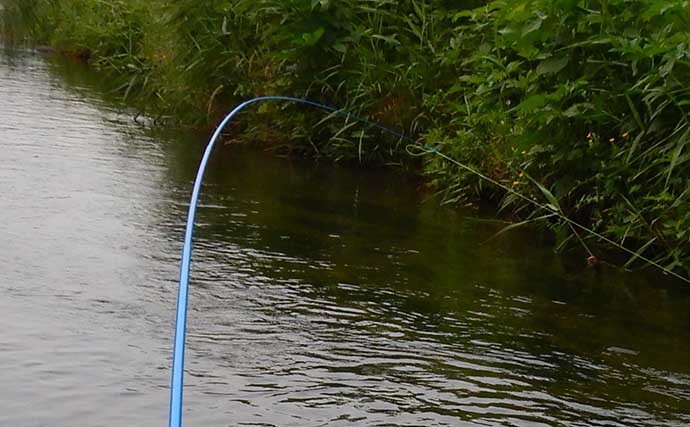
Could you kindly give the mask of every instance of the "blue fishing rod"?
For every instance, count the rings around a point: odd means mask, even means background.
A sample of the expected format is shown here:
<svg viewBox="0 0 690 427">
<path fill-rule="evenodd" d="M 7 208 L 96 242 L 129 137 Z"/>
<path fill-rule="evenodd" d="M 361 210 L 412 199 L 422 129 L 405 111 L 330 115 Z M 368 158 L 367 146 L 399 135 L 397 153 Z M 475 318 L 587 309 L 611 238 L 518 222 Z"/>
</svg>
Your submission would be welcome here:
<svg viewBox="0 0 690 427">
<path fill-rule="evenodd" d="M 240 111 L 253 104 L 266 101 L 278 101 L 294 103 L 309 106 L 338 115 L 343 115 L 413 143 L 413 139 L 379 124 L 362 118 L 348 112 L 327 105 L 304 99 L 281 96 L 263 96 L 250 99 L 241 103 L 225 116 L 215 130 L 206 147 L 197 172 L 190 200 L 185 231 L 179 280 L 174 343 L 169 418 L 169 427 L 182 427 L 183 380 L 187 310 L 193 234 L 196 210 L 206 168 L 214 146 L 224 128 Z"/>
</svg>

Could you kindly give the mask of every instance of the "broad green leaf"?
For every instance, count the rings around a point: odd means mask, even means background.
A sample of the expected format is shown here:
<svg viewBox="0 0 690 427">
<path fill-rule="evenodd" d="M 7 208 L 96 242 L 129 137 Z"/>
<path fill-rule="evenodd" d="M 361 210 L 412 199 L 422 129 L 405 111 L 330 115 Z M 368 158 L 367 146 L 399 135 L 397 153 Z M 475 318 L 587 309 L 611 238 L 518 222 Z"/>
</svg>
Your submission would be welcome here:
<svg viewBox="0 0 690 427">
<path fill-rule="evenodd" d="M 540 18 L 536 18 L 529 22 L 523 27 L 522 31 L 522 35 L 524 36 L 540 29 L 542 25 L 543 20 Z"/>
<path fill-rule="evenodd" d="M 464 86 L 459 83 L 455 83 L 447 92 L 447 94 L 450 95 L 464 90 Z"/>
<path fill-rule="evenodd" d="M 569 58 L 564 56 L 565 57 L 551 58 L 547 59 L 541 62 L 537 67 L 536 71 L 538 75 L 550 74 L 558 72 L 565 68 L 569 61 Z"/>
<path fill-rule="evenodd" d="M 546 103 L 546 97 L 542 95 L 532 95 L 521 102 L 516 108 L 521 111 L 526 112 L 531 112 L 545 105 Z"/>
</svg>

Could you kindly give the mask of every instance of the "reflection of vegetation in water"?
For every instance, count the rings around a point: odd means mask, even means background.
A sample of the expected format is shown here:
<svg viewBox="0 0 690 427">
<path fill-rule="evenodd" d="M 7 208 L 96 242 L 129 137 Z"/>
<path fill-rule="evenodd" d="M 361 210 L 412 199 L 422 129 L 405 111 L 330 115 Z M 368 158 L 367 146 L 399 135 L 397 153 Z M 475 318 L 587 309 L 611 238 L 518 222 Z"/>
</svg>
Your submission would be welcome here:
<svg viewBox="0 0 690 427">
<path fill-rule="evenodd" d="M 414 193 L 392 189 L 411 185 L 403 179 L 371 173 L 351 173 L 320 167 L 304 168 L 232 148 L 220 151 L 209 172 L 204 210 L 199 211 L 199 263 L 208 262 L 208 275 L 223 276 L 213 268 L 229 263 L 228 272 L 238 267 L 227 247 L 249 248 L 252 270 L 279 283 L 296 283 L 307 301 L 327 301 L 361 314 L 353 316 L 374 336 L 386 332 L 378 329 L 388 324 L 400 325 L 399 340 L 415 342 L 431 337 L 461 352 L 491 358 L 513 378 L 524 378 L 555 395 L 612 409 L 618 407 L 617 401 L 659 404 L 680 410 L 687 407 L 682 401 L 655 393 L 650 387 L 679 389 L 683 386 L 667 384 L 661 372 L 640 375 L 638 371 L 663 366 L 679 375 L 690 375 L 685 360 L 690 349 L 686 342 L 688 292 L 670 286 L 651 287 L 649 277 L 632 278 L 604 269 L 597 272 L 567 265 L 525 230 L 479 246 L 496 231 L 496 226 L 465 219 L 433 204 L 420 205 Z M 445 355 L 439 355 L 439 361 L 427 369 L 448 379 L 478 374 L 446 363 Z M 484 373 L 498 381 L 505 379 L 500 373 Z M 348 324 L 341 325 L 343 335 L 348 333 Z M 267 313 L 282 309 L 266 306 Z"/>
<path fill-rule="evenodd" d="M 329 99 L 329 103 L 360 111 L 385 124 L 419 134 L 447 154 L 516 189 L 543 200 L 544 194 L 528 177 L 544 184 L 566 216 L 583 222 L 642 255 L 658 254 L 665 265 L 683 272 L 690 254 L 690 215 L 687 192 L 690 128 L 688 121 L 690 61 L 689 9 L 680 1 L 645 0 L 476 2 L 459 5 L 448 1 L 399 1 L 215 0 L 210 2 L 119 0 L 104 4 L 94 0 L 46 1 L 26 0 L 7 3 L 16 16 L 28 23 L 33 38 L 88 59 L 93 64 L 120 74 L 119 92 L 126 97 L 136 96 L 155 102 L 158 114 L 192 122 L 213 120 L 237 99 L 271 93 Z M 310 152 L 344 161 L 412 163 L 398 142 L 364 130 L 351 122 L 313 115 L 302 110 L 265 106 L 257 114 L 271 114 L 270 128 L 265 120 L 246 120 L 254 134 L 283 150 Z M 473 191 L 493 197 L 500 192 L 477 181 L 477 177 L 432 156 L 423 167 L 449 199 L 460 201 Z M 500 194 L 503 206 L 523 218 L 543 215 L 510 194 Z M 577 238 L 565 223 L 553 222 L 562 245 L 577 244 Z M 312 144 L 291 144 L 307 137 Z M 630 260 L 632 267 L 640 262 L 634 256 Z"/>
</svg>

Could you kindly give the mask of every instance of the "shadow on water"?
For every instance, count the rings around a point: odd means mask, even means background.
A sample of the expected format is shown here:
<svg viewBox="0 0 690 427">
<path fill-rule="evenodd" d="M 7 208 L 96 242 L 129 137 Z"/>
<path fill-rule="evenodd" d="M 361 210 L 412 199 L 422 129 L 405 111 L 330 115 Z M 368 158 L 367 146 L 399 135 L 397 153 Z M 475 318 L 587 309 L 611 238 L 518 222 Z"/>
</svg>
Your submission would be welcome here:
<svg viewBox="0 0 690 427">
<path fill-rule="evenodd" d="M 421 425 L 677 426 L 690 424 L 690 292 L 685 286 L 651 273 L 628 275 L 606 268 L 587 270 L 580 261 L 554 255 L 540 234 L 521 229 L 486 242 L 501 226 L 472 218 L 473 212 L 454 211 L 424 199 L 414 178 L 385 171 L 366 171 L 276 158 L 259 151 L 233 145 L 220 147 L 210 165 L 199 210 L 191 286 L 185 420 L 195 425 L 267 425 L 333 426 L 350 425 L 404 426 Z M 188 197 L 205 137 L 177 130 L 150 129 L 133 123 L 128 108 L 111 97 L 103 77 L 76 64 L 54 58 L 48 62 L 21 54 L 13 69 L 4 58 L 1 71 L 11 80 L 29 66 L 39 69 L 31 84 L 41 87 L 40 78 L 60 87 L 49 92 L 63 103 L 87 104 L 101 144 L 114 144 L 112 151 L 100 151 L 85 160 L 101 160 L 97 169 L 86 169 L 77 181 L 103 170 L 111 172 L 91 194 L 120 195 L 109 210 L 83 210 L 98 225 L 121 210 L 127 238 L 118 250 L 133 258 L 127 269 L 138 280 L 126 281 L 117 275 L 106 276 L 102 291 L 124 287 L 131 295 L 117 293 L 123 304 L 139 304 L 142 313 L 157 314 L 137 344 L 159 361 L 150 368 L 160 397 L 165 390 L 176 272 Z M 166 408 L 143 404 L 132 412 L 123 401 L 112 396 L 107 405 L 126 411 L 133 425 L 163 420 Z M 54 415 L 65 424 L 88 425 L 70 405 Z M 28 278 L 18 271 L 29 255 L 17 257 L 10 281 L 26 280 L 40 286 L 42 277 Z M 76 138 L 56 157 L 76 155 L 84 148 Z M 32 302 L 50 304 L 58 291 L 34 294 Z M 7 220 L 23 215 L 33 199 L 27 198 Z M 117 333 L 128 337 L 133 327 L 123 319 Z M 111 322 L 107 315 L 94 318 L 95 335 L 103 332 L 97 322 Z M 132 375 L 130 387 L 139 388 L 149 380 Z M 21 361 L 10 358 L 1 362 L 21 371 Z M 107 260 L 114 248 L 105 246 L 98 255 Z M 139 373 L 136 359 L 123 369 Z M 121 384 L 101 383 L 115 394 Z M 84 353 L 92 352 L 90 341 L 83 342 Z M 110 232 L 98 226 L 85 233 Z M 38 374 L 27 368 L 24 377 Z"/>
</svg>

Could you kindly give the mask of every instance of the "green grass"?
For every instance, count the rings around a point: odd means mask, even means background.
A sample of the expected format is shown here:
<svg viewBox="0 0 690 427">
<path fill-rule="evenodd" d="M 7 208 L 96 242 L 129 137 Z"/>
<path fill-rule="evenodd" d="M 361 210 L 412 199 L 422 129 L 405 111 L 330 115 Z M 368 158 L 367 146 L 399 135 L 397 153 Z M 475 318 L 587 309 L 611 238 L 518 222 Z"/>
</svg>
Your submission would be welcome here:
<svg viewBox="0 0 690 427">
<path fill-rule="evenodd" d="M 582 224 L 642 257 L 653 257 L 671 269 L 687 273 L 690 269 L 689 149 L 690 69 L 690 6 L 685 1 L 637 0 L 582 1 L 566 0 L 459 1 L 443 0 L 221 0 L 164 2 L 160 0 L 9 0 L 5 16 L 5 38 L 20 39 L 22 28 L 28 38 L 88 60 L 93 66 L 116 73 L 121 95 L 147 107 L 148 115 L 182 124 L 207 127 L 239 100 L 257 95 L 278 94 L 312 98 L 343 107 L 408 133 L 504 186 L 500 188 L 440 156 L 410 157 L 401 143 L 336 117 L 323 118 L 297 108 L 263 107 L 245 122 L 248 132 L 279 151 L 366 164 L 392 164 L 421 170 L 448 202 L 458 203 L 479 198 L 495 199 L 506 215 L 522 220 L 539 219 L 555 231 L 560 249 L 594 245 L 595 234 L 576 231 L 565 218 Z M 558 206 L 559 215 L 552 215 L 518 197 L 518 193 L 543 203 Z M 627 267 L 642 267 L 639 257 L 629 256 Z"/>
</svg>

